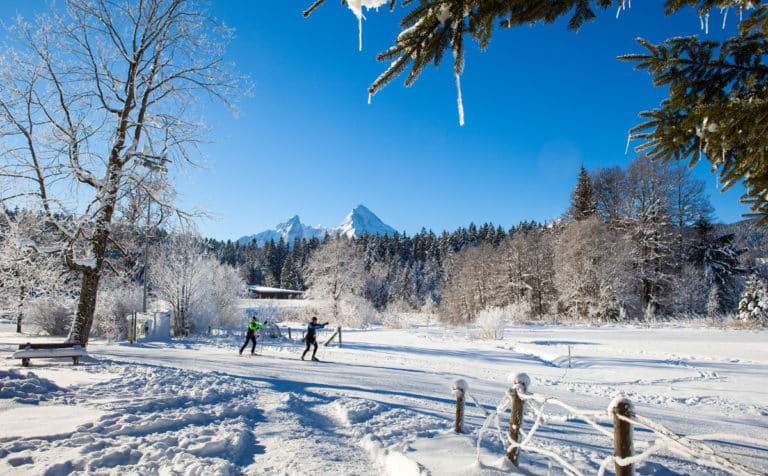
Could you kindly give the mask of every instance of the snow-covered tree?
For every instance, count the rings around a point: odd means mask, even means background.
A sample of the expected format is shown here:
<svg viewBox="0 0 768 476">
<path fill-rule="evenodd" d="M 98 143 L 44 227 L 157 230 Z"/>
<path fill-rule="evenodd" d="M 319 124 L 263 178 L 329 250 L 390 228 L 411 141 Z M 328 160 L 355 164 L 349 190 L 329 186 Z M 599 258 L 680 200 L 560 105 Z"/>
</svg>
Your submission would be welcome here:
<svg viewBox="0 0 768 476">
<path fill-rule="evenodd" d="M 567 224 L 559 236 L 555 249 L 555 273 L 554 277 L 562 309 L 573 318 L 581 319 L 617 320 L 622 307 L 635 308 L 629 288 L 633 287 L 625 241 L 620 235 L 595 218 Z"/>
<path fill-rule="evenodd" d="M 710 221 L 713 212 L 713 208 L 705 193 L 705 182 L 694 177 L 690 169 L 681 163 L 669 164 L 666 169 L 670 184 L 669 200 L 670 206 L 670 217 L 675 227 L 679 230 L 692 226 L 701 221 Z"/>
<path fill-rule="evenodd" d="M 617 225 L 626 214 L 626 198 L 627 194 L 626 173 L 619 167 L 610 167 L 612 168 L 598 169 L 592 173 L 591 179 L 596 206 L 596 214 L 602 221 L 611 225 Z"/>
<path fill-rule="evenodd" d="M 241 322 L 242 311 L 238 305 L 239 300 L 241 296 L 244 283 L 237 269 L 231 266 L 219 263 L 211 256 L 206 256 L 205 265 L 207 271 L 204 275 L 207 285 L 203 290 L 201 300 L 203 304 L 199 309 L 191 309 L 195 329 L 204 329 L 207 325 L 215 326 L 235 326 Z"/>
<path fill-rule="evenodd" d="M 534 316 L 541 316 L 550 309 L 550 303 L 555 302 L 552 261 L 553 250 L 552 231 L 539 226 L 526 227 L 521 225 L 518 230 L 504 238 L 498 245 L 494 245 L 492 240 L 483 242 L 476 246 L 470 246 L 450 256 L 446 262 L 441 290 L 441 318 L 452 323 L 473 322 L 480 311 L 494 307 L 505 307 L 525 300 Z"/>
<path fill-rule="evenodd" d="M 723 314 L 720 296 L 720 288 L 717 283 L 713 283 L 710 288 L 707 297 L 706 305 L 707 315 L 713 318 L 715 318 Z"/>
<path fill-rule="evenodd" d="M 79 301 L 69 340 L 87 343 L 97 303 L 97 294 L 119 202 L 128 197 L 127 191 L 144 188 L 150 171 L 163 172 L 170 163 L 179 166 L 191 160 L 190 152 L 201 139 L 199 94 L 227 100 L 243 81 L 232 75 L 224 58 L 224 46 L 232 33 L 209 16 L 198 0 L 64 0 L 64 12 L 36 16 L 31 24 L 20 18 L 8 33 L 13 39 L 0 55 L 0 136 L 7 146 L 0 149 L 0 177 L 11 183 L 12 196 L 2 196 L 3 201 L 25 200 L 44 211 L 46 221 L 54 228 L 63 247 L 68 268 L 81 274 Z"/>
<path fill-rule="evenodd" d="M 673 276 L 672 285 L 674 291 L 671 295 L 670 302 L 670 312 L 680 315 L 706 315 L 708 311 L 707 304 L 710 298 L 709 294 L 711 290 L 715 290 L 710 284 L 706 278 L 704 272 L 700 267 L 690 263 L 685 263 L 677 273 Z M 714 311 L 714 315 L 719 313 L 719 309 Z"/>
<path fill-rule="evenodd" d="M 541 227 L 535 227 L 525 233 L 516 235 L 514 239 L 523 241 L 526 259 L 527 275 L 526 281 L 530 287 L 529 299 L 533 316 L 543 317 L 556 301 L 557 295 L 554 285 L 554 242 L 555 234 L 553 230 Z"/>
<path fill-rule="evenodd" d="M 354 241 L 341 236 L 333 239 L 329 239 L 312 252 L 307 261 L 304 272 L 307 281 L 309 294 L 318 299 L 330 301 L 333 318 L 338 319 L 341 309 L 341 303 L 344 298 L 350 296 L 362 296 L 365 284 L 365 272 L 363 256 L 356 247 Z"/>
<path fill-rule="evenodd" d="M 203 255 L 194 236 L 190 234 L 172 234 L 164 242 L 156 252 L 153 260 L 156 264 L 153 268 L 153 272 L 150 278 L 152 287 L 158 297 L 169 303 L 173 312 L 173 323 L 172 330 L 174 336 L 185 336 L 191 329 L 191 310 L 194 300 L 200 297 L 203 290 Z"/>
<path fill-rule="evenodd" d="M 452 256 L 447 260 L 441 292 L 442 296 L 440 310 L 441 317 L 444 321 L 455 324 L 473 322 L 480 311 L 499 305 L 505 297 L 499 293 L 498 267 L 494 267 L 495 254 L 494 247 L 488 243 L 477 246 L 470 246 Z"/>
<path fill-rule="evenodd" d="M 169 303 L 173 311 L 173 335 L 180 336 L 206 328 L 210 325 L 234 324 L 240 316 L 235 303 L 242 292 L 243 282 L 238 273 L 234 268 L 222 264 L 215 258 L 205 253 L 201 248 L 201 242 L 197 236 L 187 233 L 170 235 L 159 249 L 151 277 L 153 291 L 162 299 Z"/>
<path fill-rule="evenodd" d="M 741 320 L 760 324 L 764 325 L 768 324 L 768 291 L 766 288 L 766 283 L 755 275 L 752 275 L 748 278 L 746 287 L 742 295 L 739 303 L 738 316 Z"/>
<path fill-rule="evenodd" d="M 712 288 L 710 296 L 710 307 L 716 308 L 718 313 L 730 313 L 736 310 L 743 284 L 743 277 L 747 270 L 741 265 L 741 256 L 746 250 L 735 244 L 735 235 L 731 233 L 718 236 L 713 232 L 712 227 L 705 222 L 701 222 L 697 225 L 695 240 L 689 251 L 689 260 L 702 269 L 705 283 Z"/>
<path fill-rule="evenodd" d="M 0 284 L 0 296 L 10 309 L 14 309 L 17 317 L 17 332 L 22 332 L 25 304 L 31 298 L 46 298 L 66 297 L 69 302 L 75 293 L 74 277 L 64 265 L 59 249 L 54 246 L 45 246 L 49 240 L 50 234 L 46 232 L 45 222 L 41 214 L 27 210 L 17 210 L 13 212 L 0 212 Z"/>
<path fill-rule="evenodd" d="M 675 268 L 673 260 L 673 239 L 672 226 L 669 214 L 669 195 L 671 187 L 666 169 L 663 165 L 642 156 L 634 160 L 629 166 L 627 176 L 627 213 L 623 219 L 622 225 L 626 238 L 631 246 L 632 265 L 639 288 L 640 303 L 645 314 L 667 311 L 672 273 Z"/>
<path fill-rule="evenodd" d="M 675 261 L 681 264 L 690 245 L 690 238 L 686 232 L 690 228 L 703 221 L 710 221 L 713 210 L 711 203 L 705 193 L 705 182 L 692 176 L 691 170 L 682 163 L 676 163 L 665 167 L 669 178 L 670 189 L 669 194 L 669 213 L 671 222 L 675 230 Z"/>
</svg>

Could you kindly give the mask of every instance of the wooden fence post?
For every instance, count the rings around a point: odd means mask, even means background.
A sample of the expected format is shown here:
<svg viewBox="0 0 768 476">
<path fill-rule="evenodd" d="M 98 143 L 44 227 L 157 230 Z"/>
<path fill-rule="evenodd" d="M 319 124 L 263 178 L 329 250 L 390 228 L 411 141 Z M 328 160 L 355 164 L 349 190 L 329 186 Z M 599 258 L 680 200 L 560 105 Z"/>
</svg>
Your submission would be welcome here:
<svg viewBox="0 0 768 476">
<path fill-rule="evenodd" d="M 335 331 L 330 337 L 324 344 L 324 346 L 328 346 L 331 341 L 338 336 L 339 338 L 339 347 L 341 347 L 341 326 L 338 326 Z"/>
<path fill-rule="evenodd" d="M 462 379 L 458 379 L 454 381 L 452 388 L 453 393 L 456 398 L 456 408 L 454 425 L 453 430 L 456 433 L 463 433 L 464 414 L 466 393 L 468 392 L 468 384 Z"/>
<path fill-rule="evenodd" d="M 510 374 L 509 379 L 513 386 L 510 389 L 511 407 L 511 411 L 508 436 L 511 442 L 518 442 L 523 420 L 524 402 L 519 395 L 526 393 L 530 384 L 530 380 L 526 373 Z M 507 457 L 515 466 L 519 466 L 519 449 L 516 445 L 511 445 L 507 453 Z"/>
<path fill-rule="evenodd" d="M 610 409 L 613 414 L 614 432 L 614 456 L 618 458 L 627 458 L 633 456 L 632 431 L 632 424 L 622 418 L 631 418 L 633 415 L 632 403 L 628 400 L 620 397 L 614 400 L 611 404 Z M 615 461 L 615 476 L 633 476 L 633 465 L 621 465 Z"/>
<path fill-rule="evenodd" d="M 290 326 L 287 330 L 288 332 L 288 337 L 289 341 L 292 341 L 291 330 Z"/>
<path fill-rule="evenodd" d="M 520 430 L 523 426 L 523 410 L 525 406 L 525 402 L 520 397 L 521 393 L 526 393 L 531 384 L 531 380 L 527 374 L 521 373 L 517 374 L 510 374 L 509 379 L 513 386 L 509 390 L 509 396 L 512 401 L 511 406 L 511 411 L 509 417 L 509 440 L 517 443 L 520 439 Z M 518 447 L 513 445 L 507 452 L 507 457 L 516 467 L 519 463 L 520 454 Z"/>
</svg>

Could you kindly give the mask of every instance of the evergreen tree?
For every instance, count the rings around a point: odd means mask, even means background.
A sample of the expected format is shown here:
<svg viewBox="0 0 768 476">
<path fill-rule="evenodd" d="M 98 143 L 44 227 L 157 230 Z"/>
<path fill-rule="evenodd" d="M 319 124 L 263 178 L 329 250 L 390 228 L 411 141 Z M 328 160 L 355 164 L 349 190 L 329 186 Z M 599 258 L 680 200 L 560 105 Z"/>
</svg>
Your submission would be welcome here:
<svg viewBox="0 0 768 476">
<path fill-rule="evenodd" d="M 596 204 L 592 183 L 583 165 L 580 168 L 576 186 L 572 194 L 569 215 L 574 219 L 578 221 L 591 217 L 595 214 Z"/>
<path fill-rule="evenodd" d="M 651 73 L 655 86 L 669 86 L 669 96 L 656 110 L 640 113 L 647 121 L 632 129 L 633 138 L 643 141 L 639 148 L 654 160 L 686 160 L 693 165 L 705 156 L 718 171 L 726 189 L 741 179 L 747 190 L 744 197 L 764 224 L 768 225 L 768 137 L 763 124 L 768 123 L 768 69 L 765 63 L 768 52 L 768 4 L 751 0 L 666 0 L 661 14 L 671 15 L 687 7 L 695 7 L 703 16 L 714 9 L 738 9 L 745 17 L 739 24 L 738 35 L 720 42 L 689 37 L 675 37 L 656 45 L 644 39 L 637 40 L 649 52 L 625 55 L 620 59 L 636 62 L 636 69 L 644 69 Z M 561 17 L 569 17 L 568 28 L 576 32 L 586 22 L 596 18 L 596 10 L 624 8 L 627 0 L 510 0 L 422 0 L 418 2 L 401 0 L 400 5 L 409 9 L 400 23 L 401 30 L 389 48 L 376 57 L 390 65 L 369 87 L 369 93 L 374 94 L 410 68 L 405 80 L 405 85 L 411 85 L 431 62 L 436 68 L 446 56 L 453 58 L 453 71 L 457 85 L 464 68 L 465 38 L 475 39 L 482 50 L 487 48 L 497 27 L 510 28 L 553 23 Z M 326 0 L 316 0 L 304 13 L 306 17 Z M 390 9 L 394 10 L 397 0 L 389 0 Z"/>
<path fill-rule="evenodd" d="M 739 319 L 750 322 L 755 322 L 764 325 L 768 322 L 768 295 L 765 282 L 761 280 L 755 275 L 751 275 L 747 282 L 747 286 L 742 294 L 739 304 Z"/>
<path fill-rule="evenodd" d="M 492 243 L 497 246 L 498 245 L 503 241 L 506 235 L 502 227 L 498 226 L 495 231 Z"/>
<path fill-rule="evenodd" d="M 299 267 L 299 265 L 295 259 L 295 255 L 291 254 L 284 262 L 282 267 L 280 277 L 281 275 L 280 287 L 284 289 L 300 290 L 304 290 L 303 281 Z"/>
<path fill-rule="evenodd" d="M 763 225 L 768 225 L 768 138 L 764 126 L 768 119 L 768 66 L 764 63 L 768 54 L 768 4 L 763 3 L 750 10 L 754 2 L 736 1 L 689 0 L 673 2 L 667 9 L 673 12 L 688 3 L 699 5 L 701 10 L 708 11 L 708 7 L 726 7 L 736 5 L 750 12 L 749 17 L 739 23 L 739 34 L 721 43 L 709 40 L 702 41 L 695 37 L 675 37 L 657 45 L 642 39 L 637 41 L 648 50 L 646 54 L 625 55 L 621 59 L 637 62 L 636 69 L 645 69 L 653 75 L 654 86 L 669 86 L 669 97 L 662 101 L 659 108 L 641 113 L 646 121 L 631 130 L 632 137 L 643 142 L 638 148 L 655 160 L 687 160 L 690 166 L 705 158 L 718 170 L 724 190 L 741 180 L 747 190 L 742 201 L 751 204 L 751 208 Z"/>
<path fill-rule="evenodd" d="M 711 287 L 708 294 L 706 308 L 708 316 L 715 318 L 722 314 L 722 308 L 720 304 L 720 297 L 719 299 L 720 292 L 718 284 L 714 283 Z"/>
<path fill-rule="evenodd" d="M 734 244 L 735 235 L 731 233 L 716 238 L 712 238 L 712 227 L 705 220 L 698 224 L 696 229 L 698 237 L 696 242 L 689 252 L 689 258 L 691 262 L 703 269 L 706 283 L 712 287 L 710 301 L 716 300 L 717 309 L 721 312 L 732 312 L 738 304 L 738 295 L 742 282 L 742 277 L 746 271 L 740 264 L 740 257 L 745 251 Z"/>
</svg>

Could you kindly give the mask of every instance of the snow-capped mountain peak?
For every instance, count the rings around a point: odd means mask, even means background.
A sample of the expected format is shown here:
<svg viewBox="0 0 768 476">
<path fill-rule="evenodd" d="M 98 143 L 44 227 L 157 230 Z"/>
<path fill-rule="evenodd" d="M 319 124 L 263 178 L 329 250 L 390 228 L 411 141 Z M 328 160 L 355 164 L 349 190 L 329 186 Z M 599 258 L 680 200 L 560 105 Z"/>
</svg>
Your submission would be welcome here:
<svg viewBox="0 0 768 476">
<path fill-rule="evenodd" d="M 285 231 L 287 234 L 303 226 L 298 215 L 294 215 L 294 216 L 290 218 L 287 222 L 281 223 L 276 226 L 276 231 Z"/>
<path fill-rule="evenodd" d="M 338 234 L 344 235 L 350 238 L 367 234 L 378 235 L 387 235 L 391 236 L 396 232 L 392 227 L 382 222 L 376 215 L 363 205 L 357 205 L 346 217 L 340 226 L 337 227 L 333 230 Z"/>
<path fill-rule="evenodd" d="M 278 224 L 275 229 L 263 231 L 253 235 L 243 236 L 237 240 L 242 246 L 255 240 L 260 247 L 271 240 L 277 242 L 282 238 L 286 244 L 291 244 L 296 240 L 316 238 L 322 240 L 326 234 L 333 235 L 343 235 L 349 238 L 362 236 L 367 234 L 376 235 L 387 235 L 391 236 L 395 233 L 395 229 L 381 221 L 376 215 L 363 205 L 359 205 L 347 214 L 341 225 L 335 227 L 311 226 L 301 223 L 299 216 L 295 215 L 283 223 Z"/>
</svg>

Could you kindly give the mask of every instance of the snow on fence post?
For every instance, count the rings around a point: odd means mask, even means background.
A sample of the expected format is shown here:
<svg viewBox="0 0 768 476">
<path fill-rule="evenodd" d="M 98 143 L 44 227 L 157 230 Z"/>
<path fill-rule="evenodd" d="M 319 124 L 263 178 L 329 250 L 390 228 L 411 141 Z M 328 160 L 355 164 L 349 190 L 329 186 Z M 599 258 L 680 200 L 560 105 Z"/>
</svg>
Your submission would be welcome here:
<svg viewBox="0 0 768 476">
<path fill-rule="evenodd" d="M 610 403 L 609 411 L 613 414 L 614 432 L 614 440 L 615 476 L 633 476 L 633 464 L 620 464 L 620 460 L 633 456 L 632 429 L 631 423 L 627 420 L 633 416 L 633 409 L 630 401 L 622 397 L 618 397 Z"/>
<path fill-rule="evenodd" d="M 509 436 L 510 445 L 507 454 L 508 459 L 517 467 L 519 463 L 519 449 L 517 444 L 522 426 L 524 406 L 524 402 L 520 397 L 520 393 L 526 393 L 530 384 L 530 379 L 526 373 L 518 373 L 516 374 L 510 374 L 509 379 L 512 385 L 509 391 L 511 403 L 511 410 L 508 437 Z"/>
<path fill-rule="evenodd" d="M 452 391 L 456 399 L 456 408 L 454 425 L 453 430 L 456 433 L 463 433 L 464 414 L 466 393 L 468 392 L 468 385 L 466 381 L 462 379 L 458 379 L 453 382 Z"/>
</svg>

